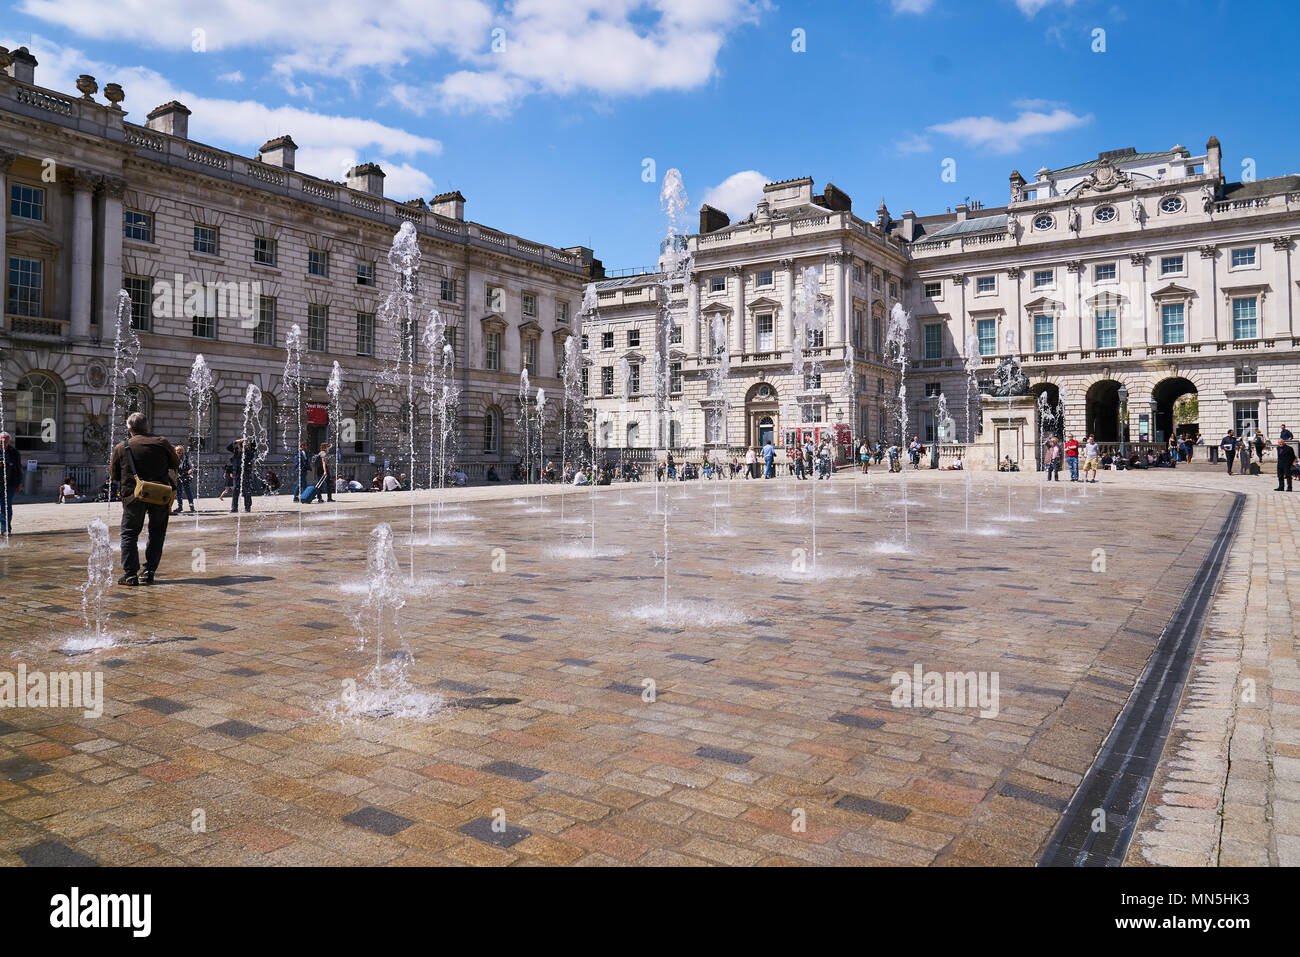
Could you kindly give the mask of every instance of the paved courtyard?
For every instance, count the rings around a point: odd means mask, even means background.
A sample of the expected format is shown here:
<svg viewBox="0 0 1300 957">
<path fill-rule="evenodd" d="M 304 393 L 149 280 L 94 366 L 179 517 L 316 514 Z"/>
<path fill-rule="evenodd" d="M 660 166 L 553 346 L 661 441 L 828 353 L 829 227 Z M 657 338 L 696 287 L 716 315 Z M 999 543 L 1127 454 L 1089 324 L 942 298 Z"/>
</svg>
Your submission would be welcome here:
<svg viewBox="0 0 1300 957">
<path fill-rule="evenodd" d="M 1044 494 L 1033 475 L 909 473 L 906 506 L 900 477 L 672 485 L 666 566 L 661 491 L 648 484 L 586 490 L 495 488 L 450 491 L 432 536 L 424 497 L 412 518 L 403 496 L 368 496 L 298 512 L 260 500 L 243 522 L 236 564 L 233 516 L 214 511 L 173 521 L 158 585 L 108 592 L 112 647 L 67 655 L 68 641 L 86 635 L 78 586 L 86 579 L 86 523 L 105 506 L 43 506 L 18 513 L 19 533 L 0 555 L 5 606 L 0 672 L 102 671 L 103 716 L 52 708 L 0 709 L 0 864 L 1036 864 L 1234 508 L 1234 490 L 1249 493 L 1189 685 L 1143 815 L 1125 863 L 1296 863 L 1300 850 L 1300 693 L 1295 648 L 1297 506 L 1263 479 L 1229 479 L 1204 467 L 1113 477 L 1101 487 L 1055 483 Z M 377 661 L 373 616 L 360 617 L 371 529 L 390 522 L 407 601 L 381 653 L 431 715 L 356 714 L 349 695 Z M 898 707 L 892 675 L 919 671 L 996 677 L 996 706 L 928 699 Z M 1247 706 L 1237 692 L 1242 674 L 1255 678 L 1258 693 Z"/>
</svg>

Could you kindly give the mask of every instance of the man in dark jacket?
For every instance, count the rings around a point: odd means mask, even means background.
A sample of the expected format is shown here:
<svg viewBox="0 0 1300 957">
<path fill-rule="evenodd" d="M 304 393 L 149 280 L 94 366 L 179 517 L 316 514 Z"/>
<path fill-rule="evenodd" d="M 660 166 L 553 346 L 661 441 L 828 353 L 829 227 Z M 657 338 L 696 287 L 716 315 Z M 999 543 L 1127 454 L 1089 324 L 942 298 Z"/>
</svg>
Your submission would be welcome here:
<svg viewBox="0 0 1300 957">
<path fill-rule="evenodd" d="M 1235 437 L 1233 429 L 1229 429 L 1221 441 L 1220 446 L 1224 455 L 1227 467 L 1227 474 L 1231 475 L 1237 448 L 1237 440 Z"/>
<path fill-rule="evenodd" d="M 11 528 L 14 497 L 22 492 L 22 460 L 8 432 L 0 432 L 0 488 L 0 534 L 8 534 Z"/>
<path fill-rule="evenodd" d="M 170 513 L 170 504 L 148 504 L 134 500 L 135 479 L 171 485 L 169 470 L 179 469 L 180 461 L 175 448 L 165 438 L 151 434 L 145 415 L 137 412 L 127 418 L 128 438 L 113 449 L 110 461 L 110 479 L 119 484 L 123 510 L 120 533 L 121 556 L 123 575 L 117 583 L 128 586 L 152 584 L 162 555 Z M 149 528 L 144 568 L 141 573 L 137 541 L 147 516 Z"/>
<path fill-rule="evenodd" d="M 312 473 L 313 469 L 312 462 L 312 456 L 308 453 L 306 441 L 301 441 L 295 459 L 295 464 L 297 475 L 297 481 L 293 501 L 299 501 L 302 492 L 313 484 Z"/>
<path fill-rule="evenodd" d="M 230 467 L 234 476 L 231 503 L 231 513 L 237 512 L 239 499 L 242 493 L 245 513 L 250 512 L 254 487 L 258 480 L 254 470 L 257 451 L 256 441 L 252 439 L 245 440 L 241 438 L 227 445 L 227 451 L 231 453 Z"/>
<path fill-rule="evenodd" d="M 1277 444 L 1277 472 L 1279 484 L 1276 491 L 1292 491 L 1292 471 L 1297 459 L 1297 453 L 1287 442 L 1279 438 Z"/>
</svg>

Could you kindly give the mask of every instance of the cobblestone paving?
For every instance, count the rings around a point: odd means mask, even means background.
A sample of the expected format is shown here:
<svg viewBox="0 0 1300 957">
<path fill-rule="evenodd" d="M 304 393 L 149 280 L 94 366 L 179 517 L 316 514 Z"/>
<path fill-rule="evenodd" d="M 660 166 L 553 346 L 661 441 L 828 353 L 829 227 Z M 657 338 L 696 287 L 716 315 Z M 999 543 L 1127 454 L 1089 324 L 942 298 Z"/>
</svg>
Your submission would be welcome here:
<svg viewBox="0 0 1300 957">
<path fill-rule="evenodd" d="M 0 669 L 99 670 L 105 674 L 104 717 L 35 708 L 0 710 L 0 864 L 92 861 L 104 864 L 717 864 L 1032 864 L 1109 730 L 1227 512 L 1231 497 L 1211 485 L 1052 486 L 1041 512 L 1033 475 L 1014 477 L 1010 509 L 1003 477 L 975 476 L 967 535 L 962 475 L 911 476 L 906 537 L 897 475 L 853 484 L 843 475 L 818 487 L 817 555 L 799 572 L 795 550 L 812 548 L 811 483 L 733 483 L 671 489 L 668 615 L 662 612 L 662 522 L 653 485 L 603 488 L 595 494 L 597 557 L 589 557 L 588 493 L 539 500 L 504 490 L 448 511 L 435 543 L 414 548 L 416 587 L 400 619 L 410 685 L 445 696 L 445 708 L 428 720 L 333 717 L 346 681 L 364 675 L 375 652 L 353 625 L 370 528 L 390 521 L 406 569 L 408 510 L 312 508 L 300 541 L 294 514 L 254 514 L 244 528 L 243 552 L 261 563 L 234 565 L 229 516 L 175 523 L 158 586 L 110 593 L 117 647 L 68 658 L 55 650 L 84 629 L 77 586 L 85 577 L 85 531 L 18 535 L 0 560 L 6 609 Z M 997 716 L 981 717 L 976 707 L 893 708 L 890 675 L 923 670 L 997 673 L 1001 692 Z M 1265 642 L 1250 666 L 1274 667 Z M 203 548 L 207 568 L 191 571 L 192 549 Z M 1285 540 L 1294 556 L 1294 510 Z"/>
</svg>

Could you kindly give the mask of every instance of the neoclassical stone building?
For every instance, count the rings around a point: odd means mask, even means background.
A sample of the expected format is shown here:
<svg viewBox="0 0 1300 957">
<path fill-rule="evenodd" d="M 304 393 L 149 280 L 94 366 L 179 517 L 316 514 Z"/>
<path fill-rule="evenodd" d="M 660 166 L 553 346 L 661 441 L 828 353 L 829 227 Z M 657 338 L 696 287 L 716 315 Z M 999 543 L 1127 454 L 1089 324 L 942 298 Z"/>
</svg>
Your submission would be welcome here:
<svg viewBox="0 0 1300 957">
<path fill-rule="evenodd" d="M 882 201 L 874 223 L 854 217 L 848 197 L 831 185 L 816 197 L 809 179 L 769 185 L 755 214 L 740 224 L 705 206 L 698 233 L 688 238 L 695 269 L 689 289 L 675 290 L 683 320 L 680 351 L 673 354 L 677 433 L 683 446 L 705 446 L 710 358 L 705 336 L 715 315 L 727 323 L 730 355 L 728 436 L 733 447 L 757 443 L 771 426 L 779 443 L 790 420 L 852 423 L 858 434 L 896 440 L 898 369 L 885 354 L 882 326 L 896 300 L 911 314 L 906 374 L 909 432 L 967 442 L 966 398 L 969 380 L 987 381 L 999 359 L 1013 353 L 1053 408 L 1064 397 L 1064 429 L 1101 440 L 1168 441 L 1176 399 L 1196 393 L 1200 418 L 1182 425 L 1215 440 L 1229 427 L 1275 433 L 1300 421 L 1300 279 L 1293 264 L 1296 234 L 1300 234 L 1300 175 L 1230 183 L 1223 173 L 1221 145 L 1212 137 L 1200 156 L 1179 145 L 1165 152 L 1112 151 L 1071 167 L 1039 170 L 1031 183 L 1013 171 L 1007 206 L 958 208 L 942 215 L 891 218 Z M 642 363 L 636 342 L 653 342 L 655 273 L 598 282 L 600 308 L 584 330 L 589 392 L 602 445 L 649 444 L 654 391 L 630 395 L 615 373 L 620 358 Z M 810 266 L 822 268 L 822 293 L 831 306 L 819 389 L 791 375 L 791 297 L 800 272 Z M 941 434 L 937 414 L 939 395 L 945 397 L 953 432 Z M 845 343 L 855 346 L 854 372 L 849 375 Z"/>
<path fill-rule="evenodd" d="M 203 447 L 215 465 L 242 426 L 244 394 L 250 382 L 259 386 L 266 399 L 265 421 L 274 423 L 294 400 L 282 381 L 287 333 L 295 323 L 306 337 L 304 419 L 311 442 L 334 436 L 325 387 L 334 361 L 344 369 L 341 417 L 355 422 L 354 439 L 344 443 L 345 460 L 361 470 L 390 456 L 404 471 L 401 395 L 382 386 L 379 374 L 397 358 L 400 333 L 380 305 L 397 280 L 386 256 L 401 223 L 415 226 L 422 257 L 418 289 L 423 309 L 437 307 L 448 324 L 462 396 L 459 407 L 460 459 L 474 475 L 490 462 L 513 462 L 518 377 L 525 364 L 534 383 L 556 395 L 565 339 L 577 331 L 583 283 L 600 269 L 587 248 L 556 249 L 466 221 L 460 192 L 400 204 L 383 196 L 383 171 L 373 163 L 354 167 L 344 183 L 320 179 L 295 170 L 295 145 L 289 134 L 272 139 L 251 159 L 203 145 L 188 138 L 189 110 L 176 101 L 154 108 L 143 126 L 126 121 L 121 87 L 108 83 L 99 103 L 95 79 L 82 76 L 77 97 L 36 86 L 34 57 L 25 48 L 0 55 L 0 188 L 5 200 L 0 259 L 6 266 L 5 310 L 0 342 L 4 421 L 26 458 L 38 461 L 43 481 L 28 481 L 28 489 L 52 492 L 63 469 L 104 461 L 117 293 L 127 289 L 141 349 L 129 401 L 149 412 L 160 433 Z M 191 421 L 187 379 L 194 357 L 203 353 L 215 379 L 207 421 Z M 288 455 L 279 424 L 270 427 L 273 457 Z"/>
</svg>

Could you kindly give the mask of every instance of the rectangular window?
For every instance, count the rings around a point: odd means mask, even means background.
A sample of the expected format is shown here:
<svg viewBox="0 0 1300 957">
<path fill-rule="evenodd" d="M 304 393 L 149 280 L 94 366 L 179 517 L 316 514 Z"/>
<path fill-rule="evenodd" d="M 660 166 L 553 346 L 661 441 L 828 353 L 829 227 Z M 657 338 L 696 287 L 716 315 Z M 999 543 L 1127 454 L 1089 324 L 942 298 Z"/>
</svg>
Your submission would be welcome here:
<svg viewBox="0 0 1300 957">
<path fill-rule="evenodd" d="M 487 283 L 485 286 L 485 308 L 490 312 L 500 315 L 504 311 L 505 287 L 493 286 Z"/>
<path fill-rule="evenodd" d="M 366 261 L 357 261 L 356 266 L 356 285 L 362 286 L 373 287 L 376 285 L 376 266 L 374 262 Z"/>
<path fill-rule="evenodd" d="M 356 352 L 357 356 L 369 357 L 374 355 L 374 315 L 367 313 L 356 313 Z"/>
<path fill-rule="evenodd" d="M 614 339 L 615 335 L 613 331 L 602 332 L 602 349 L 613 349 L 615 344 Z"/>
<path fill-rule="evenodd" d="M 808 330 L 808 347 L 816 349 L 824 348 L 825 342 L 825 330 L 817 329 Z"/>
<path fill-rule="evenodd" d="M 614 368 L 611 366 L 603 366 L 601 369 L 601 395 L 606 398 L 614 395 Z"/>
<path fill-rule="evenodd" d="M 581 369 L 581 385 L 582 395 L 586 398 L 589 394 L 589 368 L 585 366 Z"/>
<path fill-rule="evenodd" d="M 153 214 L 134 210 L 126 209 L 123 212 L 124 238 L 147 243 L 153 243 Z"/>
<path fill-rule="evenodd" d="M 538 374 L 537 368 L 538 352 L 538 340 L 535 338 L 530 338 L 525 341 L 525 367 L 533 374 Z"/>
<path fill-rule="evenodd" d="M 821 373 L 804 373 L 804 391 L 816 391 L 821 389 Z M 820 421 L 820 416 L 814 417 L 809 417 L 804 420 L 808 421 Z M 805 412 L 806 417 L 811 414 Z"/>
<path fill-rule="evenodd" d="M 861 266 L 856 263 L 853 267 L 853 278 L 856 283 L 862 283 L 864 275 Z"/>
<path fill-rule="evenodd" d="M 1035 270 L 1033 273 L 1032 284 L 1035 289 L 1052 287 L 1054 284 L 1054 271 L 1049 269 L 1047 270 Z"/>
<path fill-rule="evenodd" d="M 1054 351 L 1055 347 L 1054 322 L 1054 316 L 1049 314 L 1039 314 L 1034 317 L 1034 341 L 1036 354 Z"/>
<path fill-rule="evenodd" d="M 328 251 L 313 248 L 308 250 L 308 274 L 314 276 L 323 277 L 328 277 L 329 271 Z"/>
<path fill-rule="evenodd" d="M 976 322 L 976 330 L 979 342 L 979 355 L 984 356 L 993 356 L 997 354 L 996 319 L 983 319 Z"/>
<path fill-rule="evenodd" d="M 936 299 L 941 297 L 942 293 L 942 283 L 939 281 L 926 281 L 923 286 L 923 293 L 926 298 Z"/>
<path fill-rule="evenodd" d="M 1113 263 L 1107 264 L 1098 264 L 1094 266 L 1094 282 L 1114 281 L 1117 277 L 1117 266 Z"/>
<path fill-rule="evenodd" d="M 581 348 L 584 352 L 588 350 L 589 346 L 589 339 L 588 335 L 584 334 L 581 337 Z"/>
<path fill-rule="evenodd" d="M 254 237 L 253 243 L 254 263 L 273 267 L 277 265 L 277 240 L 261 237 Z"/>
<path fill-rule="evenodd" d="M 123 288 L 131 297 L 131 327 L 139 331 L 151 332 L 152 318 L 152 281 L 149 277 L 123 276 Z"/>
<path fill-rule="evenodd" d="M 196 315 L 192 319 L 192 337 L 213 340 L 217 339 L 217 320 L 215 316 Z"/>
<path fill-rule="evenodd" d="M 756 275 L 756 285 L 759 287 L 769 287 L 773 286 L 773 270 L 759 270 Z"/>
<path fill-rule="evenodd" d="M 565 324 L 569 323 L 570 305 L 567 301 L 556 302 L 556 321 L 560 324 Z"/>
<path fill-rule="evenodd" d="M 44 221 L 45 201 L 45 192 L 43 188 L 13 182 L 11 189 L 10 215 L 17 218 L 39 221 Z"/>
<path fill-rule="evenodd" d="M 277 310 L 277 301 L 275 297 L 260 296 L 258 307 L 258 320 L 254 330 L 254 339 L 256 345 L 272 346 L 276 345 L 275 333 Z"/>
<path fill-rule="evenodd" d="M 1160 257 L 1160 275 L 1182 274 L 1184 267 L 1184 256 L 1180 254 L 1176 255 L 1164 256 Z"/>
<path fill-rule="evenodd" d="M 670 370 L 669 391 L 673 394 L 680 394 L 682 390 L 682 362 L 675 362 L 670 364 Z"/>
<path fill-rule="evenodd" d="M 889 286 L 889 297 L 893 299 L 898 299 L 898 286 L 897 282 L 890 281 Z"/>
<path fill-rule="evenodd" d="M 976 290 L 977 294 L 990 294 L 996 292 L 996 277 L 992 276 L 986 276 L 976 278 Z"/>
<path fill-rule="evenodd" d="M 881 278 L 879 273 L 873 273 L 872 278 L 872 287 L 874 291 L 880 291 L 881 287 Z"/>
<path fill-rule="evenodd" d="M 924 330 L 924 359 L 939 359 L 942 355 L 942 324 L 927 324 Z"/>
<path fill-rule="evenodd" d="M 453 326 L 446 326 L 444 333 L 445 344 L 451 348 L 453 362 L 458 351 L 458 328 Z"/>
<path fill-rule="evenodd" d="M 495 332 L 488 332 L 485 336 L 485 368 L 489 371 L 500 371 L 500 334 Z"/>
<path fill-rule="evenodd" d="M 328 306 L 321 304 L 308 304 L 308 349 L 315 352 L 328 353 Z"/>
<path fill-rule="evenodd" d="M 878 354 L 881 350 L 881 343 L 882 339 L 881 332 L 882 321 L 880 316 L 875 316 L 872 320 L 872 339 L 873 351 Z"/>
<path fill-rule="evenodd" d="M 629 396 L 636 396 L 640 395 L 641 389 L 641 363 L 634 363 L 629 366 Z"/>
<path fill-rule="evenodd" d="M 219 229 L 196 224 L 193 228 L 193 252 L 214 256 L 219 255 Z"/>
<path fill-rule="evenodd" d="M 865 331 L 864 326 L 864 312 L 860 309 L 854 309 L 854 316 L 853 343 L 856 348 L 860 350 L 864 348 L 863 336 Z"/>
<path fill-rule="evenodd" d="M 928 444 L 936 442 L 937 426 L 937 413 L 933 410 L 926 409 L 924 415 L 924 436 L 923 441 Z"/>
<path fill-rule="evenodd" d="M 756 332 L 757 352 L 771 352 L 774 348 L 774 318 L 772 313 L 763 313 L 756 316 Z"/>
<path fill-rule="evenodd" d="M 638 348 L 640 345 L 640 330 L 636 329 L 632 329 L 627 331 L 627 346 L 630 348 Z"/>
<path fill-rule="evenodd" d="M 674 324 L 669 333 L 669 343 L 675 345 L 680 345 L 682 341 L 682 329 L 680 325 Z"/>
<path fill-rule="evenodd" d="M 882 396 L 885 392 L 885 383 L 883 377 L 878 377 L 878 383 L 877 394 Z"/>
<path fill-rule="evenodd" d="M 1255 297 L 1232 298 L 1233 336 L 1234 340 L 1253 340 L 1258 338 L 1257 307 L 1257 301 Z"/>
<path fill-rule="evenodd" d="M 1236 385 L 1258 384 L 1258 372 L 1256 367 L 1243 366 L 1235 370 L 1234 380 Z"/>
<path fill-rule="evenodd" d="M 941 392 L 941 383 L 937 382 L 932 382 L 928 383 L 925 383 L 925 397 L 929 398 L 939 396 Z"/>
<path fill-rule="evenodd" d="M 1234 422 L 1237 436 L 1243 436 L 1257 429 L 1260 425 L 1258 401 L 1239 401 L 1234 403 Z"/>
<path fill-rule="evenodd" d="M 455 279 L 440 279 L 440 301 L 454 303 L 457 301 L 457 284 Z"/>
<path fill-rule="evenodd" d="M 1231 252 L 1231 264 L 1232 268 L 1254 266 L 1256 261 L 1256 251 L 1254 247 L 1234 249 Z"/>
<path fill-rule="evenodd" d="M 1115 308 L 1097 309 L 1095 313 L 1096 337 L 1096 349 L 1113 349 L 1118 347 L 1117 314 Z"/>
<path fill-rule="evenodd" d="M 524 317 L 535 318 L 537 314 L 537 298 L 535 294 L 527 293 L 523 293 L 521 298 L 522 300 L 522 313 Z"/>
<path fill-rule="evenodd" d="M 725 277 L 711 277 L 709 280 L 709 292 L 714 293 L 725 292 L 726 288 L 726 282 Z"/>
<path fill-rule="evenodd" d="M 1183 344 L 1185 339 L 1184 303 L 1165 303 L 1161 307 L 1162 343 L 1166 345 Z"/>
</svg>

